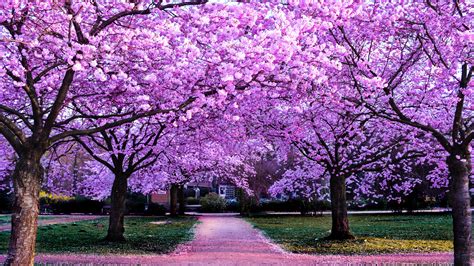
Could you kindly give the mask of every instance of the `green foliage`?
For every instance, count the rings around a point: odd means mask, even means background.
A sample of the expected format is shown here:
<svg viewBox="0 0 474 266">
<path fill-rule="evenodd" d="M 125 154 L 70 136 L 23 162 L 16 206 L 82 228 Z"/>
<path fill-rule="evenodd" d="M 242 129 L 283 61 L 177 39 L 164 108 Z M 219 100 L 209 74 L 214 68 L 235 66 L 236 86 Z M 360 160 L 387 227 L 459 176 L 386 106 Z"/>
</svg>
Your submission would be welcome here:
<svg viewBox="0 0 474 266">
<path fill-rule="evenodd" d="M 99 201 L 93 200 L 83 197 L 74 197 L 56 196 L 49 194 L 43 194 L 40 199 L 41 210 L 42 212 L 58 214 L 84 213 L 101 214 L 104 203 Z"/>
<path fill-rule="evenodd" d="M 243 189 L 239 189 L 237 194 L 238 194 L 240 213 L 243 216 L 250 216 L 250 213 L 256 211 L 259 205 L 257 199 L 253 196 L 248 195 Z"/>
<path fill-rule="evenodd" d="M 127 213 L 132 214 L 143 214 L 145 210 L 145 205 L 147 201 L 147 199 L 145 195 L 138 193 L 127 193 L 126 203 L 126 207 Z"/>
<path fill-rule="evenodd" d="M 90 221 L 83 221 L 75 223 L 51 225 L 39 227 L 38 231 L 37 246 L 37 251 L 41 253 L 83 253 L 106 254 L 110 253 L 115 254 L 147 254 L 166 253 L 171 251 L 179 244 L 192 238 L 192 233 L 191 229 L 196 222 L 196 218 L 184 217 L 171 219 L 162 217 L 161 218 L 147 217 L 125 217 L 125 237 L 127 241 L 123 243 L 113 243 L 102 241 L 107 232 L 108 219 L 106 218 Z M 8 245 L 9 232 L 0 232 L 0 253 L 6 253 Z M 162 221 L 165 223 L 159 224 L 152 224 L 152 222 Z"/>
<path fill-rule="evenodd" d="M 200 200 L 193 197 L 187 197 L 186 200 L 187 205 L 196 205 L 200 204 Z"/>
<path fill-rule="evenodd" d="M 329 235 L 331 227 L 331 216 L 315 217 L 289 216 L 270 216 L 247 218 L 251 223 L 289 251 L 299 253 L 338 254 L 367 254 L 390 253 L 419 252 L 451 251 L 453 247 L 452 240 L 452 220 L 450 214 L 396 215 L 353 215 L 349 217 L 352 231 L 357 238 L 356 240 L 342 241 L 331 241 L 323 240 L 324 237 Z"/>
<path fill-rule="evenodd" d="M 218 195 L 217 193 L 212 192 L 201 198 L 200 202 L 201 204 L 201 211 L 204 212 L 211 212 L 215 213 L 224 211 L 226 207 L 226 200 Z"/>
<path fill-rule="evenodd" d="M 148 205 L 148 209 L 145 211 L 145 215 L 161 216 L 165 215 L 167 210 L 166 209 L 164 206 L 156 203 L 151 203 Z"/>
<path fill-rule="evenodd" d="M 240 212 L 241 210 L 241 206 L 240 202 L 236 201 L 228 201 L 226 205 L 226 209 L 225 210 L 229 212 Z"/>
</svg>

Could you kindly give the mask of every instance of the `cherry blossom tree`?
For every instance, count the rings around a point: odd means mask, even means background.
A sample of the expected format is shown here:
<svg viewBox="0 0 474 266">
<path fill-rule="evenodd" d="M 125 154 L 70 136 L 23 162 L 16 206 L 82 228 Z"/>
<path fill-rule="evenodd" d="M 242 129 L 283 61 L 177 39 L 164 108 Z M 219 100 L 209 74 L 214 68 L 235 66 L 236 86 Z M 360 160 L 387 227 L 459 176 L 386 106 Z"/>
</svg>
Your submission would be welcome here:
<svg viewBox="0 0 474 266">
<path fill-rule="evenodd" d="M 11 175 L 13 171 L 14 167 L 14 159 L 15 161 L 14 155 L 11 149 L 6 141 L 1 138 L 0 139 L 0 150 L 4 151 L 4 155 L 0 157 L 0 190 L 7 190 L 11 189 L 10 185 Z"/>
<path fill-rule="evenodd" d="M 0 71 L 1 85 L 1 99 L 0 132 L 15 151 L 18 158 L 13 176 L 15 195 L 14 213 L 12 217 L 12 229 L 7 264 L 31 265 L 33 260 L 38 210 L 38 197 L 43 171 L 41 159 L 50 145 L 72 136 L 79 136 L 109 129 L 145 116 L 170 112 L 170 108 L 181 108 L 193 101 L 186 96 L 170 101 L 168 106 L 139 106 L 131 111 L 121 112 L 120 105 L 128 106 L 147 88 L 155 88 L 156 76 L 149 75 L 148 70 L 155 58 L 163 59 L 170 48 L 166 34 L 178 34 L 174 23 L 168 23 L 159 31 L 147 31 L 151 26 L 155 27 L 163 12 L 153 16 L 141 16 L 176 6 L 157 3 L 117 3 L 99 4 L 95 2 L 69 1 L 59 4 L 54 1 L 35 3 L 24 1 L 6 1 L 0 10 L 1 40 L 2 59 Z M 95 108 L 78 110 L 88 105 L 112 103 L 118 107 L 111 113 L 102 113 Z M 100 126 L 93 128 L 81 128 L 81 120 L 85 118 L 95 118 Z M 150 38 L 153 32 L 162 32 L 162 37 Z M 149 84 L 139 84 L 139 80 L 146 80 Z M 197 1 L 188 4 L 195 5 L 203 2 Z M 139 66 L 137 62 L 146 63 Z"/>
<path fill-rule="evenodd" d="M 455 265 L 469 265 L 471 251 L 471 219 L 469 185 L 469 177 L 472 173 L 472 165 L 471 150 L 474 137 L 472 100 L 473 90 L 471 79 L 474 71 L 472 49 L 473 4 L 467 1 L 457 1 L 441 2 L 426 1 L 426 2 L 398 4 L 366 4 L 352 20 L 347 20 L 331 31 L 335 42 L 346 47 L 348 52 L 344 59 L 347 75 L 352 77 L 356 97 L 370 112 L 387 121 L 407 126 L 436 141 L 445 152 L 445 160 L 438 163 L 441 165 L 446 164 L 449 172 L 450 184 L 449 192 L 453 209 L 453 221 Z M 416 141 L 416 136 L 411 140 Z"/>
<path fill-rule="evenodd" d="M 401 159 L 427 154 L 428 136 L 438 142 L 444 151 L 446 160 L 434 160 L 433 175 L 449 170 L 455 237 L 455 263 L 468 264 L 470 259 L 471 223 L 469 200 L 469 177 L 472 171 L 471 150 L 474 136 L 472 98 L 472 42 L 473 5 L 460 1 L 393 4 L 344 1 L 330 5 L 315 3 L 297 5 L 269 3 L 204 4 L 206 0 L 167 4 L 160 1 L 103 2 L 67 0 L 36 3 L 28 1 L 8 1 L 0 4 L 0 133 L 14 152 L 15 165 L 12 177 L 15 194 L 15 204 L 7 264 L 28 265 L 33 264 L 39 193 L 50 148 L 76 140 L 94 160 L 84 163 L 93 170 L 85 175 L 84 184 L 101 183 L 100 191 L 117 189 L 122 196 L 128 182 L 133 189 L 150 191 L 166 184 L 176 184 L 192 178 L 221 175 L 234 180 L 237 185 L 246 188 L 254 170 L 251 163 L 257 149 L 266 145 L 262 137 L 283 140 L 297 148 L 314 166 L 305 168 L 314 171 L 309 179 L 328 176 L 333 210 L 333 237 L 350 238 L 345 199 L 346 181 L 357 182 L 355 177 L 363 171 L 367 182 L 388 174 L 392 163 L 405 167 Z M 166 149 L 167 160 L 158 159 L 160 128 L 170 129 L 175 146 Z M 122 198 L 115 198 L 117 208 L 112 222 L 114 239 L 120 239 Z M 114 174 L 93 180 L 103 170 Z M 134 172 L 126 178 L 115 178 L 127 172 Z M 146 128 L 150 121 L 159 127 Z M 120 180 L 120 185 L 110 184 L 114 180 Z M 237 177 L 228 173 L 243 172 Z"/>
<path fill-rule="evenodd" d="M 263 5 L 249 5 L 248 10 L 235 6 L 214 5 L 201 13 L 188 9 L 161 12 L 176 6 L 203 4 L 204 0 L 177 4 L 165 4 L 161 2 L 141 1 L 119 4 L 75 1 L 31 3 L 24 1 L 7 1 L 3 6 L 0 18 L 3 54 L 1 71 L 2 101 L 1 132 L 19 156 L 14 176 L 16 196 L 16 210 L 24 212 L 14 213 L 12 221 L 13 227 L 8 262 L 19 260 L 24 264 L 32 264 L 36 218 L 38 211 L 36 202 L 43 170 L 41 159 L 50 145 L 71 137 L 96 133 L 151 115 L 171 113 L 185 107 L 206 96 L 217 93 L 221 99 L 247 87 L 250 82 L 255 81 L 250 87 L 257 87 L 268 80 L 261 72 L 274 74 L 283 70 L 274 66 L 288 65 L 285 71 L 291 69 L 292 55 L 299 37 L 291 17 L 281 10 L 270 11 Z M 201 64 L 191 64 L 199 55 L 205 58 L 202 62 L 222 62 L 219 67 L 206 67 Z M 135 101 L 146 102 L 160 96 L 167 98 L 166 104 L 143 103 L 135 106 Z M 83 119 L 97 119 L 97 127 L 86 127 L 82 125 Z M 195 45 L 210 47 L 211 54 L 201 55 Z M 102 110 L 97 106 L 115 106 Z M 213 77 L 204 81 L 201 77 Z M 317 54 L 316 48 L 310 53 Z"/>
<path fill-rule="evenodd" d="M 276 180 L 269 189 L 269 192 L 274 196 L 282 196 L 297 197 L 309 201 L 330 201 L 329 185 L 329 181 L 326 175 L 320 176 L 314 173 L 324 173 L 321 165 L 313 163 L 309 160 L 305 159 L 302 155 L 296 157 L 293 165 L 287 169 L 282 175 L 280 179 Z"/>
<path fill-rule="evenodd" d="M 123 235 L 124 231 L 124 219 L 126 198 L 128 186 L 128 179 L 137 172 L 154 164 L 159 158 L 162 151 L 158 145 L 159 140 L 162 138 L 165 125 L 151 117 L 141 119 L 117 128 L 101 131 L 96 134 L 90 134 L 83 137 L 76 137 L 76 140 L 93 159 L 107 168 L 113 173 L 114 179 L 110 194 L 111 202 L 111 208 L 108 232 L 105 240 L 112 241 L 126 241 Z"/>
<path fill-rule="evenodd" d="M 381 123 L 379 119 L 364 110 L 363 106 L 353 103 L 350 98 L 351 92 L 350 88 L 344 89 L 344 82 L 338 82 L 344 78 L 336 75 L 334 80 L 330 82 L 334 87 L 319 88 L 305 95 L 298 104 L 293 103 L 291 108 L 283 102 L 278 111 L 270 114 L 271 117 L 279 117 L 266 125 L 265 130 L 268 137 L 280 138 L 281 145 L 286 146 L 292 145 L 308 160 L 313 163 L 302 162 L 294 169 L 290 170 L 285 177 L 271 189 L 275 192 L 288 191 L 288 188 L 277 188 L 286 184 L 292 187 L 300 187 L 297 191 L 310 197 L 322 197 L 321 192 L 325 185 L 329 186 L 332 216 L 332 226 L 331 235 L 327 238 L 340 240 L 355 238 L 350 231 L 347 213 L 346 184 L 349 179 L 353 184 L 361 174 L 367 175 L 391 176 L 390 165 L 397 164 L 403 164 L 405 160 L 417 158 L 424 155 L 416 149 L 404 145 L 410 133 L 393 125 Z M 414 185 L 408 182 L 406 186 Z"/>
<path fill-rule="evenodd" d="M 346 184 L 348 178 L 356 179 L 357 175 L 361 173 L 383 175 L 390 175 L 388 164 L 401 164 L 404 159 L 420 156 L 418 151 L 408 150 L 403 145 L 405 136 L 392 134 L 396 129 L 384 125 L 383 129 L 379 127 L 377 121 L 373 121 L 357 112 L 353 112 L 349 115 L 343 113 L 335 114 L 328 109 L 323 113 L 311 111 L 310 122 L 304 138 L 293 143 L 307 159 L 323 166 L 324 172 L 314 174 L 323 176 L 327 174 L 329 179 L 332 219 L 332 229 L 329 239 L 350 239 L 355 237 L 350 233 L 349 222 L 347 215 Z"/>
<path fill-rule="evenodd" d="M 85 177 L 90 171 L 86 171 L 85 165 L 88 165 L 91 160 L 83 150 L 81 150 L 79 145 L 73 142 L 66 142 L 59 145 L 55 145 L 51 147 L 43 158 L 42 163 L 44 167 L 44 175 L 42 189 L 54 194 L 71 196 L 75 196 L 82 193 L 82 184 Z"/>
</svg>

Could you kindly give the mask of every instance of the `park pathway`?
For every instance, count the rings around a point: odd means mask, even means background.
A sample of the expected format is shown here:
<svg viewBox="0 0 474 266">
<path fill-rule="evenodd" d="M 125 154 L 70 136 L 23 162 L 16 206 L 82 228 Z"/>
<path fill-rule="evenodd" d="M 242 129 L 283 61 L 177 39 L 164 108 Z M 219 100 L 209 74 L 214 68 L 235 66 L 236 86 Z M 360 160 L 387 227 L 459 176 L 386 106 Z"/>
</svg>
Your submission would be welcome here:
<svg viewBox="0 0 474 266">
<path fill-rule="evenodd" d="M 255 229 L 246 221 L 237 217 L 222 216 L 217 215 L 213 216 L 203 216 L 199 218 L 199 223 L 197 227 L 194 240 L 178 248 L 175 255 L 185 254 L 188 256 L 218 257 L 237 256 L 243 253 L 245 256 L 262 255 L 267 255 L 284 254 L 284 250 L 268 241 L 260 232 Z"/>
<path fill-rule="evenodd" d="M 98 218 L 102 216 L 86 215 L 59 215 L 56 217 L 52 217 L 48 219 L 39 219 L 38 222 L 38 226 L 44 226 L 49 225 L 66 223 L 70 223 L 87 220 L 93 220 Z M 0 225 L 0 232 L 5 231 L 10 231 L 11 229 L 11 224 L 9 223 L 4 225 Z"/>
<path fill-rule="evenodd" d="M 399 254 L 368 256 L 304 255 L 287 253 L 270 241 L 243 219 L 235 216 L 213 215 L 199 216 L 199 222 L 195 229 L 195 239 L 178 247 L 174 253 L 169 255 L 96 255 L 86 254 L 82 255 L 76 254 L 40 254 L 36 256 L 36 262 L 51 265 L 188 265 L 322 265 L 358 265 L 362 264 L 405 265 L 409 263 L 421 263 L 425 265 L 448 265 L 452 263 L 452 253 L 411 254 Z M 0 263 L 5 257 L 0 256 Z"/>
</svg>

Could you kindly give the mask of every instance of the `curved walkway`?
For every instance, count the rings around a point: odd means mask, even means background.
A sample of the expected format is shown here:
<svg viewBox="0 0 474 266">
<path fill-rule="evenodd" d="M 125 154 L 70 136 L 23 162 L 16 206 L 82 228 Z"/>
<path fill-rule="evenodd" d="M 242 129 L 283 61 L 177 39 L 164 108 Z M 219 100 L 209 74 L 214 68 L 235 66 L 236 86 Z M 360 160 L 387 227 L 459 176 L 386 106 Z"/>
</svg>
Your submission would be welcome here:
<svg viewBox="0 0 474 266">
<path fill-rule="evenodd" d="M 156 256 L 150 255 L 143 256 L 133 255 L 128 256 L 122 255 L 40 255 L 36 256 L 36 262 L 52 264 L 59 263 L 97 265 L 218 265 L 310 265 L 323 264 L 327 265 L 348 264 L 383 263 L 383 265 L 393 265 L 410 263 L 437 264 L 452 264 L 452 253 L 411 254 L 380 255 L 372 256 L 344 256 L 326 255 L 322 256 L 293 254 L 287 253 L 266 238 L 246 221 L 237 217 L 213 215 L 215 216 L 201 216 L 197 225 L 195 239 L 178 247 L 172 255 L 160 255 Z"/>
</svg>

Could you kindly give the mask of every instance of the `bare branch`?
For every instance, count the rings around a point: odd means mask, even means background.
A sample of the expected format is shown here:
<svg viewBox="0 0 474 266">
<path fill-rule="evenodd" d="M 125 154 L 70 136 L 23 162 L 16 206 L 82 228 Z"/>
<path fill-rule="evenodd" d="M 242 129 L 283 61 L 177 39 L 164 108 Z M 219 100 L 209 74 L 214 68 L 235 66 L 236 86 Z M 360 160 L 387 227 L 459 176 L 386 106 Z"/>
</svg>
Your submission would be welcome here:
<svg viewBox="0 0 474 266">
<path fill-rule="evenodd" d="M 67 137 L 85 135 L 96 133 L 105 130 L 119 126 L 128 123 L 132 122 L 140 118 L 151 116 L 161 113 L 168 113 L 172 111 L 168 109 L 165 110 L 159 109 L 151 111 L 134 115 L 128 118 L 126 118 L 112 122 L 106 123 L 105 125 L 93 128 L 80 130 L 80 129 L 76 130 L 72 130 L 57 134 L 50 139 L 51 143 Z"/>
<path fill-rule="evenodd" d="M 5 138 L 13 148 L 18 154 L 21 152 L 22 148 L 22 141 L 14 134 L 4 125 L 1 122 L 0 125 L 0 132 Z"/>
<path fill-rule="evenodd" d="M 42 77 L 43 77 L 49 73 L 49 72 L 55 68 L 64 64 L 65 63 L 55 63 L 50 66 L 45 68 L 44 70 L 39 73 L 38 74 L 34 79 L 33 77 L 33 83 L 36 83 L 40 81 Z"/>
<path fill-rule="evenodd" d="M 45 130 L 44 133 L 47 137 L 51 131 L 55 121 L 60 112 L 61 109 L 63 105 L 71 84 L 73 80 L 74 74 L 74 70 L 70 69 L 66 71 L 66 72 L 60 87 L 54 103 L 53 102 L 52 108 L 46 120 L 44 127 Z"/>
<path fill-rule="evenodd" d="M 26 137 L 20 128 L 12 121 L 6 117 L 2 115 L 0 115 L 0 125 L 2 125 L 7 129 L 8 129 L 11 134 L 15 135 L 15 136 L 21 143 L 25 143 L 26 141 Z"/>
<path fill-rule="evenodd" d="M 33 126 L 32 125 L 29 121 L 25 115 L 18 111 L 5 105 L 0 104 L 0 109 L 5 111 L 6 112 L 16 116 L 21 119 L 26 126 L 31 129 L 32 129 Z"/>
<path fill-rule="evenodd" d="M 93 150 L 79 137 L 75 136 L 74 138 L 76 142 L 78 142 L 88 153 L 91 156 L 97 161 L 102 164 L 108 168 L 112 171 L 114 170 L 113 166 L 106 161 L 101 158 L 95 154 Z"/>
</svg>

